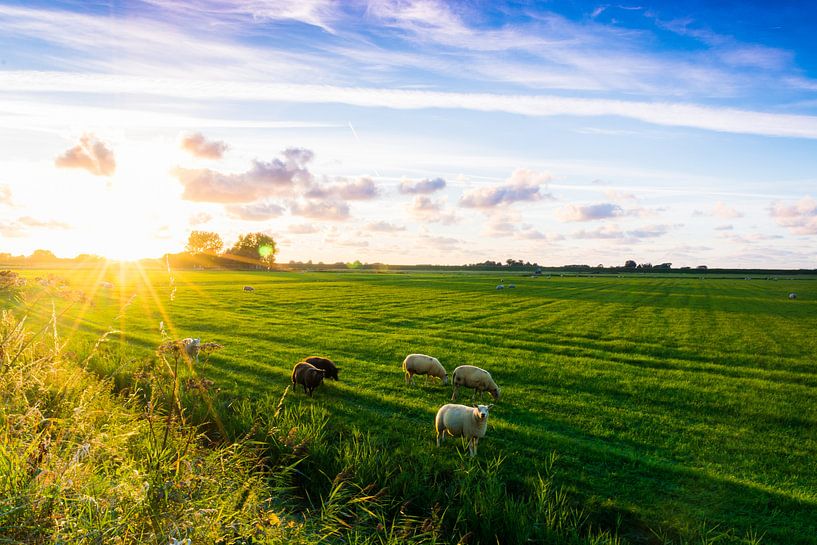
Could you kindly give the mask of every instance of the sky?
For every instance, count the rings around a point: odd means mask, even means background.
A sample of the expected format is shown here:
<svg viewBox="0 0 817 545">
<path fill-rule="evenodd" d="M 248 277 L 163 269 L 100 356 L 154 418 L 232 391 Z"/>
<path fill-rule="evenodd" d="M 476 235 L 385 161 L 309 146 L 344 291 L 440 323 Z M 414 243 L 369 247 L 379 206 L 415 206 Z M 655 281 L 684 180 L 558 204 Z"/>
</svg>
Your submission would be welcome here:
<svg viewBox="0 0 817 545">
<path fill-rule="evenodd" d="M 42 247 L 64 258 L 89 253 L 130 260 L 183 250 L 191 230 L 216 231 L 229 247 L 241 233 L 265 232 L 279 243 L 278 261 L 460 264 L 512 258 L 548 265 L 672 262 L 673 266 L 817 268 L 817 16 L 810 2 L 701 1 L 608 3 L 573 1 L 464 2 L 423 0 L 224 0 L 0 1 L 0 252 L 26 255 Z"/>
</svg>

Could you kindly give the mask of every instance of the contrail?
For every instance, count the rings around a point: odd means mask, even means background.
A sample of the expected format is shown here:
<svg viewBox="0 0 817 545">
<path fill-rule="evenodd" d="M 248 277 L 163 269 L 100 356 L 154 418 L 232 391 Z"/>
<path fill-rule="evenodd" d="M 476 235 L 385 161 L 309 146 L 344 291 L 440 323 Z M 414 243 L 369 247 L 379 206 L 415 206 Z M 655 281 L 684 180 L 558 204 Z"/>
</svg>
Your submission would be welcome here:
<svg viewBox="0 0 817 545">
<path fill-rule="evenodd" d="M 349 121 L 348 124 L 354 136 L 358 143 L 362 143 L 351 121 Z M 374 172 L 377 177 L 380 177 L 380 174 L 377 169 L 373 169 Z"/>
</svg>

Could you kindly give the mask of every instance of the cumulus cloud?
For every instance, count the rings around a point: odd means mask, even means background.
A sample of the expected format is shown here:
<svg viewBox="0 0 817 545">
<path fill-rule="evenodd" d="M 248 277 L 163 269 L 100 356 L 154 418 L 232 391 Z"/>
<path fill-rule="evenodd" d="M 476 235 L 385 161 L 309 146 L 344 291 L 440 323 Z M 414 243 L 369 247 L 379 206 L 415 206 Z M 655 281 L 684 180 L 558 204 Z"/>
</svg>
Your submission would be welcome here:
<svg viewBox="0 0 817 545">
<path fill-rule="evenodd" d="M 736 208 L 731 207 L 720 201 L 718 201 L 714 206 L 712 212 L 713 215 L 719 218 L 726 219 L 731 219 L 738 218 L 744 215 L 735 209 Z"/>
<path fill-rule="evenodd" d="M 436 201 L 425 195 L 417 195 L 410 208 L 410 213 L 417 219 L 425 222 L 448 224 L 456 223 L 459 219 L 454 213 L 447 211 L 443 201 Z"/>
<path fill-rule="evenodd" d="M 772 204 L 770 210 L 770 214 L 780 226 L 787 228 L 792 233 L 798 235 L 813 235 L 817 234 L 817 200 L 809 196 L 805 196 L 794 204 L 786 204 L 778 202 Z"/>
<path fill-rule="evenodd" d="M 277 204 L 266 202 L 258 202 L 244 205 L 237 205 L 227 206 L 226 210 L 231 217 L 244 220 L 253 221 L 263 221 L 278 217 L 285 211 L 284 207 Z"/>
<path fill-rule="evenodd" d="M 288 227 L 288 232 L 294 234 L 311 234 L 319 232 L 320 230 L 318 227 L 310 223 L 304 224 L 293 224 Z"/>
<path fill-rule="evenodd" d="M 325 201 L 311 201 L 304 203 L 295 202 L 291 203 L 290 208 L 293 215 L 301 216 L 315 219 L 335 221 L 342 221 L 349 218 L 349 206 L 345 202 L 334 200 L 327 200 Z"/>
<path fill-rule="evenodd" d="M 296 189 L 310 185 L 314 178 L 306 166 L 313 156 L 311 151 L 292 147 L 283 152 L 283 159 L 275 158 L 268 162 L 254 160 L 251 169 L 243 173 L 233 174 L 225 174 L 208 169 L 189 169 L 178 167 L 172 172 L 184 186 L 182 198 L 190 201 L 232 203 L 247 203 L 273 196 L 295 196 Z"/>
<path fill-rule="evenodd" d="M 553 198 L 549 195 L 540 193 L 541 185 L 547 183 L 551 178 L 549 174 L 537 172 L 527 169 L 517 169 L 504 185 L 482 188 L 465 193 L 460 199 L 460 206 L 468 208 L 476 208 L 489 209 L 499 206 L 505 206 L 516 202 L 537 201 L 543 198 Z"/>
<path fill-rule="evenodd" d="M 17 219 L 19 223 L 27 227 L 39 228 L 54 229 L 69 229 L 71 226 L 65 223 L 53 220 L 41 220 L 28 216 L 24 216 Z"/>
<path fill-rule="evenodd" d="M 55 159 L 55 166 L 62 168 L 80 168 L 86 170 L 92 174 L 98 176 L 110 176 L 114 174 L 116 167 L 113 151 L 107 147 L 105 143 L 96 139 L 96 137 L 90 134 L 86 134 L 81 137 L 79 144 L 69 149 L 63 154 Z"/>
<path fill-rule="evenodd" d="M 219 141 L 208 141 L 201 132 L 182 136 L 181 143 L 181 147 L 195 157 L 209 159 L 221 159 L 224 153 L 229 147 L 225 142 Z"/>
<path fill-rule="evenodd" d="M 388 222 L 382 221 L 368 223 L 365 227 L 366 230 L 369 231 L 385 233 L 390 233 L 394 232 L 405 231 L 406 227 L 393 224 Z"/>
<path fill-rule="evenodd" d="M 403 194 L 429 194 L 441 190 L 446 187 L 446 183 L 444 179 L 438 177 L 433 179 L 425 179 L 418 181 L 406 180 L 402 180 L 398 188 L 398 191 Z"/>
<path fill-rule="evenodd" d="M 590 221 L 615 217 L 623 215 L 624 211 L 621 206 L 613 203 L 599 203 L 595 204 L 582 206 L 572 205 L 568 205 L 557 212 L 557 216 L 563 221 L 568 222 L 573 222 Z"/>
</svg>

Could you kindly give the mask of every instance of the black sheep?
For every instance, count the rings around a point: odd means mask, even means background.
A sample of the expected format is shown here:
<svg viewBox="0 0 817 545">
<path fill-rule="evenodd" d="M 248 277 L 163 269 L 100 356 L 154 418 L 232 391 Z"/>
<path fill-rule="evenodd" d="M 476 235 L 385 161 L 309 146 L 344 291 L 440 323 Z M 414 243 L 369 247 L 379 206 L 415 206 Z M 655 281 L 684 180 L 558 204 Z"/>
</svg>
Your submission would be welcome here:
<svg viewBox="0 0 817 545">
<path fill-rule="evenodd" d="M 326 358 L 316 356 L 312 356 L 302 360 L 311 364 L 315 367 L 324 371 L 326 378 L 330 378 L 334 380 L 339 380 L 338 375 L 339 369 L 334 362 Z"/>
<path fill-rule="evenodd" d="M 324 371 L 315 367 L 311 364 L 303 361 L 296 364 L 293 369 L 291 379 L 293 386 L 302 385 L 305 393 L 311 396 L 313 391 L 323 382 L 324 376 Z"/>
</svg>

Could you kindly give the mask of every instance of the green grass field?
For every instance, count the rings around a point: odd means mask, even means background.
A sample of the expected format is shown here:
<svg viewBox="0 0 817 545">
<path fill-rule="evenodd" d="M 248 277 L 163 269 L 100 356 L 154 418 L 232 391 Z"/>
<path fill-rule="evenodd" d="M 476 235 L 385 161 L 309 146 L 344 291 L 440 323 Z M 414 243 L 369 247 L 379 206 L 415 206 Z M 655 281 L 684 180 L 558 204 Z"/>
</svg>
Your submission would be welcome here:
<svg viewBox="0 0 817 545">
<path fill-rule="evenodd" d="M 107 337 L 109 348 L 123 351 L 119 367 L 102 371 L 127 375 L 162 342 L 161 322 L 170 338 L 197 337 L 226 346 L 196 370 L 222 388 L 222 397 L 278 398 L 288 384 L 292 365 L 307 355 L 328 355 L 341 367 L 340 382 L 327 382 L 309 399 L 300 391 L 290 397 L 330 409 L 328 427 L 350 441 L 359 432 L 372 435 L 378 447 L 418 455 L 444 465 L 464 449 L 457 440 L 436 449 L 433 418 L 437 408 L 449 400 L 452 388 L 418 378 L 414 386 L 405 386 L 400 364 L 408 352 L 434 354 L 449 371 L 466 362 L 489 370 L 502 389 L 502 398 L 492 410 L 487 437 L 479 445 L 478 459 L 502 458 L 500 469 L 508 495 L 525 494 L 556 453 L 553 476 L 586 511 L 594 527 L 615 531 L 630 543 L 657 543 L 714 533 L 734 542 L 763 535 L 762 543 L 817 544 L 817 281 L 812 279 L 750 280 L 689 277 L 508 277 L 517 289 L 495 290 L 500 274 L 296 273 L 110 270 L 53 271 L 90 296 L 93 304 L 54 299 L 62 337 L 86 347 L 112 328 L 122 332 Z M 32 322 L 45 321 L 52 313 L 51 297 L 42 294 L 28 310 Z M 390 474 L 395 481 L 418 479 L 407 466 L 404 476 Z M 22 271 L 30 280 L 49 271 Z M 114 283 L 113 289 L 99 287 L 102 280 Z M 411 490 L 411 484 L 397 484 L 394 489 Z"/>
</svg>

